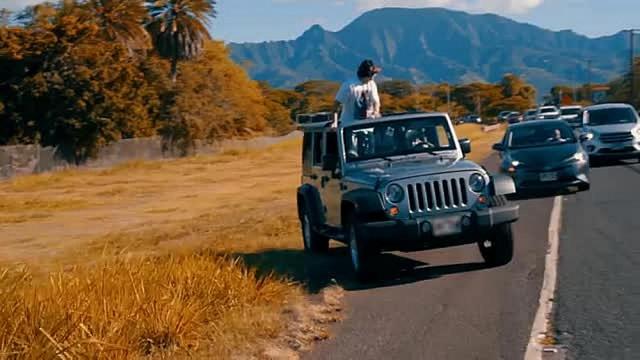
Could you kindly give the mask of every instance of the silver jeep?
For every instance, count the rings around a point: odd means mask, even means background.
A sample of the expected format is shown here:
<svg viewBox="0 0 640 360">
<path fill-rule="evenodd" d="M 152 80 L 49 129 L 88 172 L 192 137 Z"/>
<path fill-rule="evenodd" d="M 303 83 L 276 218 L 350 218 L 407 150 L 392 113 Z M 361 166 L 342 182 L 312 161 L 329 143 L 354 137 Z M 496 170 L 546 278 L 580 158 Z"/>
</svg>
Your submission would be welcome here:
<svg viewBox="0 0 640 360">
<path fill-rule="evenodd" d="M 386 116 L 378 119 L 358 121 L 345 126 L 332 124 L 333 115 L 325 113 L 299 116 L 300 129 L 304 132 L 302 154 L 302 184 L 297 190 L 297 202 L 305 250 L 312 252 L 326 252 L 331 238 L 349 245 L 353 267 L 359 278 L 366 278 L 375 266 L 376 254 L 382 251 L 413 251 L 477 243 L 484 260 L 493 267 L 511 262 L 513 254 L 513 243 L 511 223 L 518 219 L 518 205 L 507 203 L 506 196 L 515 192 L 513 180 L 505 175 L 491 175 L 481 166 L 464 158 L 472 149 L 469 140 L 457 138 L 448 115 L 443 113 L 420 113 Z"/>
</svg>

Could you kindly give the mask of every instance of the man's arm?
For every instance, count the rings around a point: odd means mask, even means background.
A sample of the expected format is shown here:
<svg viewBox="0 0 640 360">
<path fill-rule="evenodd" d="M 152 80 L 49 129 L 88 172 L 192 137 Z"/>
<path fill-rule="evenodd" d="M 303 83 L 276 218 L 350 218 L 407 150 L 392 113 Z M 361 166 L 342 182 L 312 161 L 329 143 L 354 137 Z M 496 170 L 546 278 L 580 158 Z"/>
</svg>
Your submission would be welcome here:
<svg viewBox="0 0 640 360">
<path fill-rule="evenodd" d="M 374 117 L 381 117 L 380 111 L 381 105 L 381 103 L 378 91 L 377 85 L 374 81 L 372 87 L 373 94 L 374 104 Z"/>
</svg>

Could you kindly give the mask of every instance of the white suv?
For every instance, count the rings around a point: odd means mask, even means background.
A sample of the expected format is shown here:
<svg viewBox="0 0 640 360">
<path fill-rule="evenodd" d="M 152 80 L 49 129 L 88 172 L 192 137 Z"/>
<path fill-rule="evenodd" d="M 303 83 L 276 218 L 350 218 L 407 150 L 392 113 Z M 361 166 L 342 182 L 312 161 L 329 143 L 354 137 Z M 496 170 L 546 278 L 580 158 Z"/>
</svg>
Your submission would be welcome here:
<svg viewBox="0 0 640 360">
<path fill-rule="evenodd" d="M 632 106 L 625 104 L 602 104 L 586 107 L 579 118 L 582 125 L 580 132 L 580 139 L 583 145 L 584 149 L 588 152 L 590 160 L 595 160 L 640 159 L 640 119 L 636 111 Z"/>
</svg>

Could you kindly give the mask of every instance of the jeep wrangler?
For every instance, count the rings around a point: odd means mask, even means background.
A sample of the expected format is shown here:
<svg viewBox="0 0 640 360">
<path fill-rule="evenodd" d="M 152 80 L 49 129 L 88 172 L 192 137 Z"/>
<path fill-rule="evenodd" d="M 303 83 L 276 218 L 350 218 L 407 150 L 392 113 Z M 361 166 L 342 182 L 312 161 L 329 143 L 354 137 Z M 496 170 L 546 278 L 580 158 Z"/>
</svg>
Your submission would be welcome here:
<svg viewBox="0 0 640 360">
<path fill-rule="evenodd" d="M 491 175 L 481 166 L 464 158 L 471 150 L 470 140 L 457 138 L 449 116 L 443 113 L 420 113 L 391 115 L 376 119 L 358 121 L 344 126 L 335 122 L 334 114 L 321 113 L 298 116 L 299 128 L 303 133 L 301 186 L 297 190 L 297 204 L 305 250 L 314 253 L 328 251 L 330 238 L 349 245 L 353 268 L 358 278 L 367 279 L 375 265 L 376 254 L 385 251 L 415 251 L 476 243 L 486 263 L 492 266 L 508 264 L 513 256 L 513 240 L 511 224 L 518 219 L 518 205 L 508 203 L 505 196 L 516 192 L 513 180 L 506 175 Z"/>
</svg>

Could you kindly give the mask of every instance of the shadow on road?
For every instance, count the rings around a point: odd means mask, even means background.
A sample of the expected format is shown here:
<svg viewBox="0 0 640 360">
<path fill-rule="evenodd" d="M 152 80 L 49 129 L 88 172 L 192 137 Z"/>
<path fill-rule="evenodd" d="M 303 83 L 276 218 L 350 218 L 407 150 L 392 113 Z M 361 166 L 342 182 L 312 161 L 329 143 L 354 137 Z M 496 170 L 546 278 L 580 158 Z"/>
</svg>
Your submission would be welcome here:
<svg viewBox="0 0 640 360">
<path fill-rule="evenodd" d="M 332 284 L 336 283 L 346 289 L 354 291 L 400 285 L 434 279 L 448 275 L 481 270 L 489 268 L 486 264 L 477 262 L 436 266 L 431 266 L 427 263 L 411 259 L 390 253 L 381 254 L 377 260 L 376 272 L 370 281 L 366 283 L 359 282 L 355 279 L 351 266 L 348 248 L 344 247 L 333 248 L 326 254 L 310 255 L 301 250 L 268 250 L 263 252 L 250 254 L 237 254 L 247 265 L 255 268 L 262 274 L 275 273 L 286 277 L 305 285 L 311 293 L 315 293 Z"/>
</svg>

